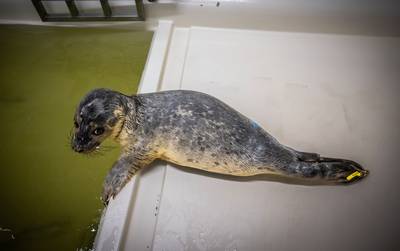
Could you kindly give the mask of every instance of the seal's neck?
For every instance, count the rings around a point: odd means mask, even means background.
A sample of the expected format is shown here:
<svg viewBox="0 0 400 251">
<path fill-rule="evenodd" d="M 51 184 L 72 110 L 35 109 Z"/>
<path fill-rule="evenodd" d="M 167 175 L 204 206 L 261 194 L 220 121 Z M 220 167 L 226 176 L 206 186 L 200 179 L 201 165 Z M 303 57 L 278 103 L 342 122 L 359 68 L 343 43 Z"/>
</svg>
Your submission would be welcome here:
<svg viewBox="0 0 400 251">
<path fill-rule="evenodd" d="M 118 119 L 112 131 L 112 135 L 111 133 L 112 138 L 118 142 L 119 142 L 122 133 L 123 133 L 125 125 L 126 119 L 124 115 L 123 115 L 121 110 L 120 109 L 116 109 L 114 112 L 114 115 L 119 118 Z"/>
<path fill-rule="evenodd" d="M 130 126 L 135 119 L 136 113 L 136 108 L 135 101 L 133 98 L 126 96 L 121 96 L 119 104 L 114 111 L 114 116 L 118 119 L 114 127 L 111 135 L 114 140 L 119 143 L 122 147 L 126 146 L 129 142 L 128 141 L 129 136 L 133 133 L 133 128 L 134 127 Z"/>
</svg>

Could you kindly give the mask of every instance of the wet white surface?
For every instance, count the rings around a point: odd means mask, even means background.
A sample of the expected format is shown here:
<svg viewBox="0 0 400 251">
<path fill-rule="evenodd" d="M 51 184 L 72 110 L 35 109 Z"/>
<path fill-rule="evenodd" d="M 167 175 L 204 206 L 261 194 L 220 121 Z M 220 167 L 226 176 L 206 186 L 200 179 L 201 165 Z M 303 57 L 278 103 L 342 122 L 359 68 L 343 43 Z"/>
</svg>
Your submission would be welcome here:
<svg viewBox="0 0 400 251">
<path fill-rule="evenodd" d="M 400 136 L 398 128 L 400 101 L 400 38 L 276 32 L 201 28 L 173 28 L 172 23 L 163 23 L 160 38 L 154 40 L 142 82 L 147 82 L 143 90 L 191 89 L 214 95 L 254 120 L 284 144 L 302 151 L 317 152 L 325 156 L 345 158 L 357 161 L 372 173 L 365 181 L 349 186 L 306 186 L 283 180 L 263 178 L 243 179 L 212 174 L 158 162 L 135 177 L 108 207 L 96 243 L 97 250 L 256 250 L 305 250 L 310 251 L 329 250 L 395 250 L 400 244 L 398 237 L 400 217 L 398 157 L 400 153 Z"/>
<path fill-rule="evenodd" d="M 400 173 L 398 161 L 400 138 L 398 127 L 399 118 L 400 70 L 400 38 L 351 36 L 210 29 L 193 27 L 188 29 L 175 29 L 171 42 L 161 89 L 188 89 L 201 91 L 214 95 L 257 122 L 282 143 L 302 151 L 318 152 L 325 156 L 348 158 L 359 162 L 372 173 L 366 180 L 351 186 L 306 186 L 270 181 L 265 179 L 243 180 L 186 169 L 168 166 L 154 235 L 153 250 L 367 250 L 394 250 L 400 243 L 397 236 L 400 231 L 399 179 Z"/>
</svg>

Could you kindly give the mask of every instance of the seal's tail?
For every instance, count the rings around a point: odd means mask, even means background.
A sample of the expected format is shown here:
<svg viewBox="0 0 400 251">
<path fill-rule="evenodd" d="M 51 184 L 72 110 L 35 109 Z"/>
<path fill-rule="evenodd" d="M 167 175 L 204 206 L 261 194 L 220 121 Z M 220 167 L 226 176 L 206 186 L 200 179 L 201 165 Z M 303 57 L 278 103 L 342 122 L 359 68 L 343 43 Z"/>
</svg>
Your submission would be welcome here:
<svg viewBox="0 0 400 251">
<path fill-rule="evenodd" d="M 329 182 L 345 184 L 353 183 L 360 180 L 368 175 L 369 171 L 364 169 L 361 165 L 353 161 L 344 159 L 331 158 L 321 157 L 317 154 L 313 153 L 297 152 L 298 160 L 295 165 L 297 170 L 299 170 L 298 174 L 304 178 L 318 177 Z"/>
</svg>

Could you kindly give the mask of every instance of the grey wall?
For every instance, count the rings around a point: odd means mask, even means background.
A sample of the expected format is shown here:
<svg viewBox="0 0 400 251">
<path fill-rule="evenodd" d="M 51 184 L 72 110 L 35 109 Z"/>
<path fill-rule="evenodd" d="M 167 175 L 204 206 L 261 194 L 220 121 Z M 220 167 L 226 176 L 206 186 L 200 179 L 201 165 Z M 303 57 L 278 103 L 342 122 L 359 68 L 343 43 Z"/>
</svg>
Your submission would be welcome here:
<svg viewBox="0 0 400 251">
<path fill-rule="evenodd" d="M 26 0 L 2 0 L 0 3 L 0 20 L 8 20 L 23 21 L 27 22 L 34 21 L 40 21 L 40 19 L 36 12 L 36 11 L 31 2 L 32 1 Z"/>
<path fill-rule="evenodd" d="M 400 9 L 398 1 L 388 0 L 320 0 L 316 1 L 308 0 L 293 1 L 287 0 L 240 0 L 202 1 L 198 0 L 178 1 L 159 0 L 155 3 L 146 2 L 147 25 L 154 27 L 159 19 L 173 20 L 176 26 L 193 26 L 191 25 L 218 27 L 254 29 L 298 31 L 380 35 L 400 35 L 400 26 L 395 24 L 400 23 Z M 39 22 L 40 20 L 29 0 L 1 0 L 0 5 L 0 21 L 11 20 L 22 22 Z"/>
</svg>

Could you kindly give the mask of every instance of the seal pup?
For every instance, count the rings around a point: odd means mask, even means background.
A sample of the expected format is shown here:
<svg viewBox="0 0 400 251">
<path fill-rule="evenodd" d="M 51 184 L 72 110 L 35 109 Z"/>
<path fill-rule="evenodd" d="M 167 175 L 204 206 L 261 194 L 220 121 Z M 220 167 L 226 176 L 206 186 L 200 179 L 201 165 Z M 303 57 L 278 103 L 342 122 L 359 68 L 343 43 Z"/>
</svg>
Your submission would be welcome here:
<svg viewBox="0 0 400 251">
<path fill-rule="evenodd" d="M 115 196 L 136 172 L 156 159 L 161 159 L 180 165 L 217 173 L 238 176 L 250 176 L 262 174 L 273 174 L 303 179 L 315 179 L 332 184 L 345 184 L 352 183 L 368 175 L 368 171 L 364 169 L 356 162 L 349 160 L 322 157 L 318 154 L 297 151 L 281 144 L 252 120 L 246 117 L 216 98 L 200 92 L 181 90 L 159 92 L 129 96 L 107 89 L 95 89 L 87 94 L 78 105 L 74 118 L 74 131 L 71 143 L 73 150 L 80 153 L 89 153 L 97 149 L 105 138 L 110 137 L 117 141 L 122 147 L 122 153 L 106 177 L 103 189 L 102 199 L 106 204 L 111 197 Z"/>
</svg>

